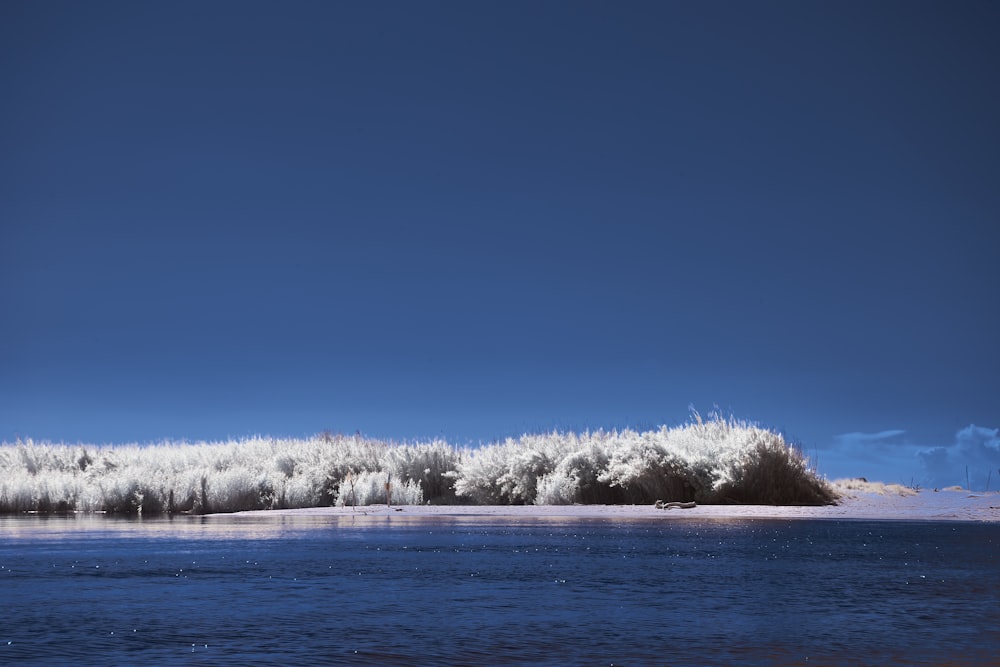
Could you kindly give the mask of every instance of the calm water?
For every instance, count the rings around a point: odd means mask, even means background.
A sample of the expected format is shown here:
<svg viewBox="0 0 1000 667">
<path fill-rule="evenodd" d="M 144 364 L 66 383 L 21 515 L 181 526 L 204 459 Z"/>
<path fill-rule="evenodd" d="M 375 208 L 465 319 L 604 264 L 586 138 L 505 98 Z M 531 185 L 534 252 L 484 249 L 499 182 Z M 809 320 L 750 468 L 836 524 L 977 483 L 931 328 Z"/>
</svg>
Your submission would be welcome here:
<svg viewBox="0 0 1000 667">
<path fill-rule="evenodd" d="M 96 518 L 0 518 L 0 664 L 189 665 L 396 664 L 704 665 L 709 664 L 842 665 L 1000 665 L 1000 524 L 831 521 L 565 520 L 406 519 L 398 518 L 190 517 L 136 521 Z"/>
</svg>

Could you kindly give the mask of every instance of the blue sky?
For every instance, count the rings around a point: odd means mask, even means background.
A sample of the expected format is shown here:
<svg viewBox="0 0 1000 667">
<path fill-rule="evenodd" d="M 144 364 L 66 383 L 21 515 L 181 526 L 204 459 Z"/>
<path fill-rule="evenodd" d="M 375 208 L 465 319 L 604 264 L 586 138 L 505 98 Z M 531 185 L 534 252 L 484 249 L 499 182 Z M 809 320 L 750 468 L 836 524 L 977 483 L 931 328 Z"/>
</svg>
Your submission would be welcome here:
<svg viewBox="0 0 1000 667">
<path fill-rule="evenodd" d="M 977 471 L 1000 466 L 1000 262 L 1000 89 L 996 85 L 1000 12 L 996 3 L 852 2 L 309 2 L 9 2 L 0 9 L 0 358 L 0 437 L 92 443 L 311 434 L 324 429 L 382 437 L 480 442 L 530 431 L 675 424 L 712 406 L 784 431 L 818 459 L 821 473 L 909 480 L 975 458 Z"/>
</svg>

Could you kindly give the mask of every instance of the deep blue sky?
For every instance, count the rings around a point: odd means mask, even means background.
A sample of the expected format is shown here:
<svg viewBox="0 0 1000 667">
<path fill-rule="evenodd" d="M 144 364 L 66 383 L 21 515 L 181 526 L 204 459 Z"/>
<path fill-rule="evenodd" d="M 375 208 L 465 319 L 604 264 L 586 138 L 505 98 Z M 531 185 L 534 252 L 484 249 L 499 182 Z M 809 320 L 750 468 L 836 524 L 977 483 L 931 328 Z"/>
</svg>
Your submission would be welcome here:
<svg viewBox="0 0 1000 667">
<path fill-rule="evenodd" d="M 692 403 L 704 413 L 714 406 L 783 430 L 819 458 L 820 472 L 902 478 L 915 474 L 916 448 L 940 446 L 959 457 L 963 430 L 975 423 L 987 460 L 1000 445 L 1000 188 L 1000 6 L 991 2 L 173 2 L 9 2 L 0 8 L 0 439 L 114 442 L 309 434 L 325 429 L 399 439 L 442 437 L 464 444 L 540 430 L 677 424 Z"/>
</svg>

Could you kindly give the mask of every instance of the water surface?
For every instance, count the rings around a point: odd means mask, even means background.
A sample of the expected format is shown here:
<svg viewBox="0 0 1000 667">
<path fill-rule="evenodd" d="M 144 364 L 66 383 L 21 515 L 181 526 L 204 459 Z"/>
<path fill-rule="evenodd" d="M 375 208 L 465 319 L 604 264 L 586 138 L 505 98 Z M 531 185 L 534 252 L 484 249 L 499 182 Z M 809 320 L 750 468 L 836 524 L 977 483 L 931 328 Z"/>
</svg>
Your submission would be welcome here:
<svg viewBox="0 0 1000 667">
<path fill-rule="evenodd" d="M 536 519 L 264 516 L 125 520 L 99 516 L 0 518 L 0 664 L 85 664 L 263 664 L 549 664 L 554 665 L 857 664 L 995 665 L 1000 638 L 1000 524 L 834 521 Z"/>
</svg>

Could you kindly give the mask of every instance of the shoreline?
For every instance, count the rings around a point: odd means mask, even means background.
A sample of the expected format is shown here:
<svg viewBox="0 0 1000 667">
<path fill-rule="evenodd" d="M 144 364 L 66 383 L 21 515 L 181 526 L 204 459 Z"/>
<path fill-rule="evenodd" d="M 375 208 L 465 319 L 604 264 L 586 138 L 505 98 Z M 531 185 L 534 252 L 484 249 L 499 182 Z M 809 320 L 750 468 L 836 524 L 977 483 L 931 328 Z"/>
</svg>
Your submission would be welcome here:
<svg viewBox="0 0 1000 667">
<path fill-rule="evenodd" d="M 732 505 L 699 505 L 693 508 L 658 509 L 652 505 L 402 505 L 389 507 L 382 505 L 244 511 L 210 516 L 259 516 L 358 517 L 444 518 L 455 517 L 503 519 L 666 519 L 685 518 L 708 519 L 844 519 L 910 521 L 951 521 L 1000 522 L 1000 492 L 973 493 L 963 490 L 923 491 L 905 495 L 895 493 L 849 492 L 844 494 L 837 505 L 810 506 Z"/>
</svg>

